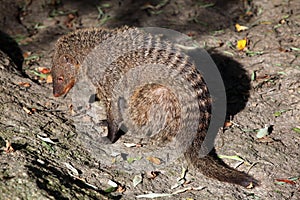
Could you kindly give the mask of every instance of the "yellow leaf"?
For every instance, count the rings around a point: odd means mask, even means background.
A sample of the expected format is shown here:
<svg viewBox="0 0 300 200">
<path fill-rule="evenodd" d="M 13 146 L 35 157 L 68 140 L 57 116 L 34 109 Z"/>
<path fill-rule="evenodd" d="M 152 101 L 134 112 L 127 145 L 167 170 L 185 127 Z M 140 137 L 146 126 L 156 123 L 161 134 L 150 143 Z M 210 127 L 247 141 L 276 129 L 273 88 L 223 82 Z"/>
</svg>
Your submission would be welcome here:
<svg viewBox="0 0 300 200">
<path fill-rule="evenodd" d="M 238 40 L 236 48 L 239 50 L 244 50 L 245 46 L 246 48 L 247 43 L 247 39 L 242 39 L 244 40 Z"/>
<path fill-rule="evenodd" d="M 160 165 L 161 163 L 160 159 L 155 157 L 150 156 L 146 158 L 146 159 L 155 164 Z"/>
<path fill-rule="evenodd" d="M 53 81 L 51 74 L 49 74 L 46 78 L 46 83 L 52 83 Z"/>
<path fill-rule="evenodd" d="M 238 24 L 236 24 L 235 27 L 237 31 L 238 32 L 239 32 L 249 29 L 247 26 L 242 26 Z"/>
</svg>

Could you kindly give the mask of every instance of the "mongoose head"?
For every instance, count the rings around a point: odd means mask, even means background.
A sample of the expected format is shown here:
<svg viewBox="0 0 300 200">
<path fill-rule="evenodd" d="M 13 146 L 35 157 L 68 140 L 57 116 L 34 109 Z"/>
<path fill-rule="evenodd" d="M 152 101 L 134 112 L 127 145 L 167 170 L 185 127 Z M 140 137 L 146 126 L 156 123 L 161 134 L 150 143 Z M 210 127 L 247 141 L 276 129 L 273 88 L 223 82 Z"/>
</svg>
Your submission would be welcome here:
<svg viewBox="0 0 300 200">
<path fill-rule="evenodd" d="M 79 66 L 79 65 L 75 58 L 68 54 L 63 54 L 57 60 L 53 62 L 53 66 L 51 72 L 52 72 L 53 84 L 53 94 L 56 98 L 57 97 L 67 94 L 69 91 L 74 85 L 76 80 L 76 76 Z"/>
</svg>

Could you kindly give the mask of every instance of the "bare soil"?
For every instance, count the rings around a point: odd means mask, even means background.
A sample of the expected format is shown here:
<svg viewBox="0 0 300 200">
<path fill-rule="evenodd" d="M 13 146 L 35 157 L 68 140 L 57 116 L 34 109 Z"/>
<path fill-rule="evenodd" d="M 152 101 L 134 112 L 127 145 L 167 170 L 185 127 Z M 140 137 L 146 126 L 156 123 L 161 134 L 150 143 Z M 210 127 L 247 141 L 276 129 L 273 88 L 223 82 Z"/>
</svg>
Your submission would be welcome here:
<svg viewBox="0 0 300 200">
<path fill-rule="evenodd" d="M 171 193 L 177 190 L 189 187 L 202 189 L 198 190 L 188 190 L 170 197 L 160 199 L 169 199 L 300 199 L 300 58 L 300 1 L 296 0 L 230 0 L 226 1 L 208 0 L 166 1 L 162 0 L 146 1 L 108 1 L 34 0 L 18 1 L 0 0 L 0 170 L 0 199 L 135 199 L 137 195 L 151 193 Z M 238 169 L 249 173 L 261 182 L 260 186 L 253 189 L 247 189 L 208 178 L 190 168 L 186 176 L 187 182 L 178 188 L 171 189 L 181 173 L 181 168 L 185 163 L 180 161 L 160 172 L 156 178 L 148 179 L 146 172 L 134 171 L 130 172 L 115 169 L 113 165 L 108 166 L 91 156 L 88 149 L 80 143 L 69 114 L 69 106 L 64 99 L 52 97 L 52 85 L 44 80 L 42 75 L 37 74 L 38 67 L 51 68 L 51 59 L 56 40 L 64 34 L 79 28 L 101 26 L 112 28 L 124 25 L 143 27 L 148 26 L 169 28 L 186 34 L 193 38 L 210 53 L 221 73 L 225 84 L 227 95 L 227 118 L 232 121 L 225 129 L 220 131 L 216 144 L 217 154 L 231 156 L 237 155 L 246 161 Z M 258 130 L 268 126 L 270 134 L 261 139 L 256 138 Z M 245 38 L 248 43 L 245 50 L 237 50 L 236 43 Z M 134 187 L 132 181 L 135 175 L 142 174 L 143 182 Z M 118 190 L 109 190 L 108 180 L 112 180 L 120 186 Z M 235 27 L 237 23 L 249 28 L 239 33 Z M 223 160 L 231 166 L 237 166 L 237 161 L 230 159 Z M 69 165 L 73 166 L 78 171 L 72 171 Z M 14 150 L 9 150 L 9 142 Z M 42 141 L 48 137 L 51 141 Z"/>
</svg>

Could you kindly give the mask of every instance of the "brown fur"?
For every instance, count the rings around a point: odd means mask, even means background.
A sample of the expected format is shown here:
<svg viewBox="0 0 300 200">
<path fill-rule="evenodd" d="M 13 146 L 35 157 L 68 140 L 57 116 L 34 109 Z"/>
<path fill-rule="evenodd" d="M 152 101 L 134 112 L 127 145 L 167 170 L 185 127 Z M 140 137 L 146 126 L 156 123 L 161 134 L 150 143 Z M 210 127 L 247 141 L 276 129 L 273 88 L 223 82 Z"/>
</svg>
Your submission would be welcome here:
<svg viewBox="0 0 300 200">
<path fill-rule="evenodd" d="M 108 138 L 114 143 L 118 138 L 118 124 L 122 117 L 116 114 L 116 107 L 113 98 L 117 94 L 113 94 L 112 89 L 117 82 L 129 71 L 141 65 L 154 64 L 162 64 L 167 67 L 159 68 L 151 67 L 146 70 L 154 70 L 153 73 L 145 73 L 143 79 L 146 82 L 141 85 L 137 80 L 132 80 L 131 86 L 134 88 L 133 94 L 125 98 L 128 102 L 129 110 L 129 116 L 133 124 L 129 129 L 134 129 L 133 125 L 137 127 L 139 131 L 150 132 L 154 130 L 158 127 L 162 127 L 159 136 L 161 141 L 168 141 L 175 137 L 179 140 L 184 139 L 188 141 L 189 133 L 178 135 L 175 131 L 187 123 L 184 119 L 199 119 L 197 134 L 196 136 L 186 149 L 184 154 L 188 161 L 205 175 L 219 180 L 236 184 L 246 187 L 257 185 L 257 181 L 246 173 L 240 172 L 228 166 L 220 160 L 214 152 L 214 150 L 208 155 L 203 158 L 199 158 L 199 151 L 202 143 L 206 135 L 210 119 L 211 100 L 208 89 L 201 75 L 196 69 L 193 63 L 190 62 L 188 57 L 177 50 L 168 50 L 172 47 L 167 43 L 162 43 L 154 38 L 148 39 L 154 42 L 154 47 L 145 47 L 144 49 L 131 52 L 125 52 L 122 56 L 118 56 L 117 60 L 110 64 L 103 77 L 96 74 L 97 69 L 93 69 L 88 75 L 94 84 L 98 89 L 98 96 L 107 105 L 107 116 L 109 132 Z M 134 28 L 123 27 L 119 29 L 110 30 L 98 28 L 79 30 L 62 37 L 57 42 L 53 59 L 53 66 L 52 71 L 54 96 L 60 96 L 66 94 L 76 81 L 78 77 L 78 71 L 86 56 L 99 44 L 103 41 L 117 34 L 125 37 L 131 33 L 138 30 Z M 191 112 L 186 112 L 190 103 L 188 99 L 179 100 L 177 91 L 182 90 L 182 86 L 175 80 L 168 76 L 166 80 L 155 79 L 157 76 L 166 72 L 171 74 L 176 71 L 180 75 L 193 91 L 197 107 L 197 111 Z M 160 124 L 160 122 L 153 123 L 153 115 L 163 113 L 166 115 L 157 117 L 164 117 L 166 124 Z M 142 35 L 136 39 L 147 44 L 146 38 Z M 165 44 L 168 48 L 154 48 L 155 46 L 160 47 L 161 44 Z M 112 56 L 103 52 L 97 57 L 106 56 Z"/>
</svg>

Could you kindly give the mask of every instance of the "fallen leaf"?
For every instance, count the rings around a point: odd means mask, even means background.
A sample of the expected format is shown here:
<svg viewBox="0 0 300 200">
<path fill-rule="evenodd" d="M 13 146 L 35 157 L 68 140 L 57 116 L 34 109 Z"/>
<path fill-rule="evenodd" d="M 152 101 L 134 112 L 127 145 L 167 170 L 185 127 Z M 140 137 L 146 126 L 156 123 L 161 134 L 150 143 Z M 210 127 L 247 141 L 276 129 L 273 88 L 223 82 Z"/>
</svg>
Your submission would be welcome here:
<svg viewBox="0 0 300 200">
<path fill-rule="evenodd" d="M 46 79 L 48 75 L 49 74 L 43 74 L 38 72 L 34 70 L 31 70 L 32 73 L 37 76 L 41 79 Z"/>
<path fill-rule="evenodd" d="M 124 143 L 125 146 L 129 148 L 132 147 L 136 147 L 138 145 L 134 143 Z"/>
<path fill-rule="evenodd" d="M 29 109 L 23 106 L 23 110 L 28 114 L 31 115 L 32 113 L 33 112 Z"/>
<path fill-rule="evenodd" d="M 275 179 L 275 183 L 278 184 L 282 185 L 283 184 L 287 184 L 294 185 L 297 183 L 293 180 L 287 179 Z"/>
<path fill-rule="evenodd" d="M 236 47 L 237 49 L 241 51 L 244 50 L 247 44 L 247 39 L 241 39 L 243 40 L 238 40 Z"/>
<path fill-rule="evenodd" d="M 142 182 L 143 179 L 141 174 L 137 174 L 139 175 L 135 175 L 133 179 L 133 187 L 135 187 Z"/>
<path fill-rule="evenodd" d="M 31 55 L 33 53 L 28 51 L 26 52 L 24 52 L 23 55 L 24 59 L 25 59 Z"/>
<path fill-rule="evenodd" d="M 125 192 L 126 188 L 126 187 L 119 185 L 116 191 L 120 193 L 121 193 Z"/>
<path fill-rule="evenodd" d="M 299 52 L 300 50 L 300 48 L 295 47 L 289 47 L 292 49 L 290 50 L 297 51 Z"/>
<path fill-rule="evenodd" d="M 281 111 L 276 111 L 274 114 L 275 117 L 279 117 L 280 116 L 284 113 L 288 111 L 289 110 L 279 110 Z"/>
<path fill-rule="evenodd" d="M 271 75 L 267 74 L 264 75 L 256 76 L 256 80 L 270 79 L 271 77 Z"/>
<path fill-rule="evenodd" d="M 226 121 L 224 124 L 224 128 L 228 128 L 232 126 L 234 124 L 230 121 Z"/>
<path fill-rule="evenodd" d="M 157 177 L 160 173 L 159 171 L 147 171 L 146 173 L 146 177 L 150 179 L 153 179 Z"/>
<path fill-rule="evenodd" d="M 44 67 L 38 67 L 38 72 L 42 73 L 43 74 L 49 74 L 51 71 L 51 69 Z"/>
<path fill-rule="evenodd" d="M 38 135 L 37 136 L 38 138 L 47 143 L 54 144 L 56 144 L 56 142 L 52 141 L 50 138 L 46 137 L 42 137 Z"/>
<path fill-rule="evenodd" d="M 88 183 L 85 181 L 83 181 L 86 185 L 94 189 L 94 190 L 98 190 L 100 189 L 96 186 L 92 184 Z"/>
<path fill-rule="evenodd" d="M 111 180 L 109 180 L 108 183 L 108 185 L 112 186 L 104 190 L 106 194 L 107 193 L 115 192 L 118 188 L 119 187 L 117 183 Z"/>
<path fill-rule="evenodd" d="M 118 184 L 115 182 L 111 180 L 109 180 L 108 182 L 108 186 L 109 185 L 116 188 L 117 186 L 118 188 Z"/>
<path fill-rule="evenodd" d="M 67 28 L 72 28 L 73 26 L 73 21 L 76 17 L 73 13 L 69 13 L 67 17 L 67 20 L 63 23 L 65 24 Z"/>
<path fill-rule="evenodd" d="M 4 150 L 7 154 L 8 153 L 14 152 L 14 150 L 11 144 L 11 142 L 7 141 L 6 142 L 6 146 Z"/>
<path fill-rule="evenodd" d="M 65 166 L 72 172 L 72 175 L 79 176 L 79 174 L 78 170 L 71 165 L 72 164 L 66 163 L 65 162 Z"/>
<path fill-rule="evenodd" d="M 265 53 L 262 51 L 251 51 L 246 49 L 246 55 L 250 57 L 259 55 L 263 55 Z"/>
<path fill-rule="evenodd" d="M 147 160 L 157 165 L 160 165 L 161 164 L 161 160 L 160 159 L 155 157 L 150 156 L 146 158 Z"/>
<path fill-rule="evenodd" d="M 31 87 L 31 84 L 27 82 L 19 82 L 18 85 L 23 87 L 27 88 Z"/>
<path fill-rule="evenodd" d="M 52 75 L 50 73 L 46 78 L 46 83 L 52 83 L 53 82 Z"/>
<path fill-rule="evenodd" d="M 101 4 L 101 7 L 104 8 L 110 8 L 111 6 L 112 5 L 108 3 L 105 3 Z"/>
<path fill-rule="evenodd" d="M 236 24 L 235 27 L 237 31 L 238 32 L 239 32 L 249 29 L 247 26 L 242 26 L 238 24 Z"/>
<path fill-rule="evenodd" d="M 134 162 L 135 161 L 141 160 L 141 157 L 135 158 L 128 157 L 127 160 L 128 163 L 130 164 Z"/>
<path fill-rule="evenodd" d="M 291 52 L 291 49 L 287 49 L 282 47 L 280 47 L 277 49 L 281 52 Z"/>
<path fill-rule="evenodd" d="M 292 128 L 292 130 L 298 133 L 300 133 L 300 128 L 296 127 L 294 128 Z"/>
<path fill-rule="evenodd" d="M 106 189 L 103 191 L 106 193 L 111 193 L 116 191 L 118 189 L 115 187 L 110 187 Z"/>
<path fill-rule="evenodd" d="M 164 193 L 148 193 L 150 194 L 139 195 L 135 197 L 138 198 L 150 198 L 150 199 L 162 197 L 167 197 L 172 196 L 172 194 Z"/>
<path fill-rule="evenodd" d="M 42 160 L 40 159 L 39 159 L 37 159 L 37 162 L 43 165 L 46 163 Z"/>
<path fill-rule="evenodd" d="M 251 183 L 245 188 L 249 189 L 252 189 L 254 187 L 253 182 L 249 182 Z"/>
<path fill-rule="evenodd" d="M 255 56 L 263 55 L 265 52 L 261 51 L 251 51 L 246 49 L 248 48 L 245 48 L 246 52 L 246 55 L 250 57 Z"/>
<path fill-rule="evenodd" d="M 41 55 L 37 55 L 35 54 L 31 55 L 31 54 L 25 58 L 24 57 L 24 61 L 36 61 L 40 60 Z"/>
<path fill-rule="evenodd" d="M 270 143 L 274 142 L 274 139 L 273 139 L 269 137 L 262 137 L 264 138 L 260 138 L 257 140 L 261 143 Z"/>
<path fill-rule="evenodd" d="M 258 138 L 262 138 L 268 135 L 269 133 L 269 126 L 265 126 L 264 128 L 259 129 L 259 130 L 256 136 Z"/>
<path fill-rule="evenodd" d="M 257 77 L 256 72 L 255 70 L 254 70 L 251 75 L 251 81 L 255 81 Z"/>
</svg>

